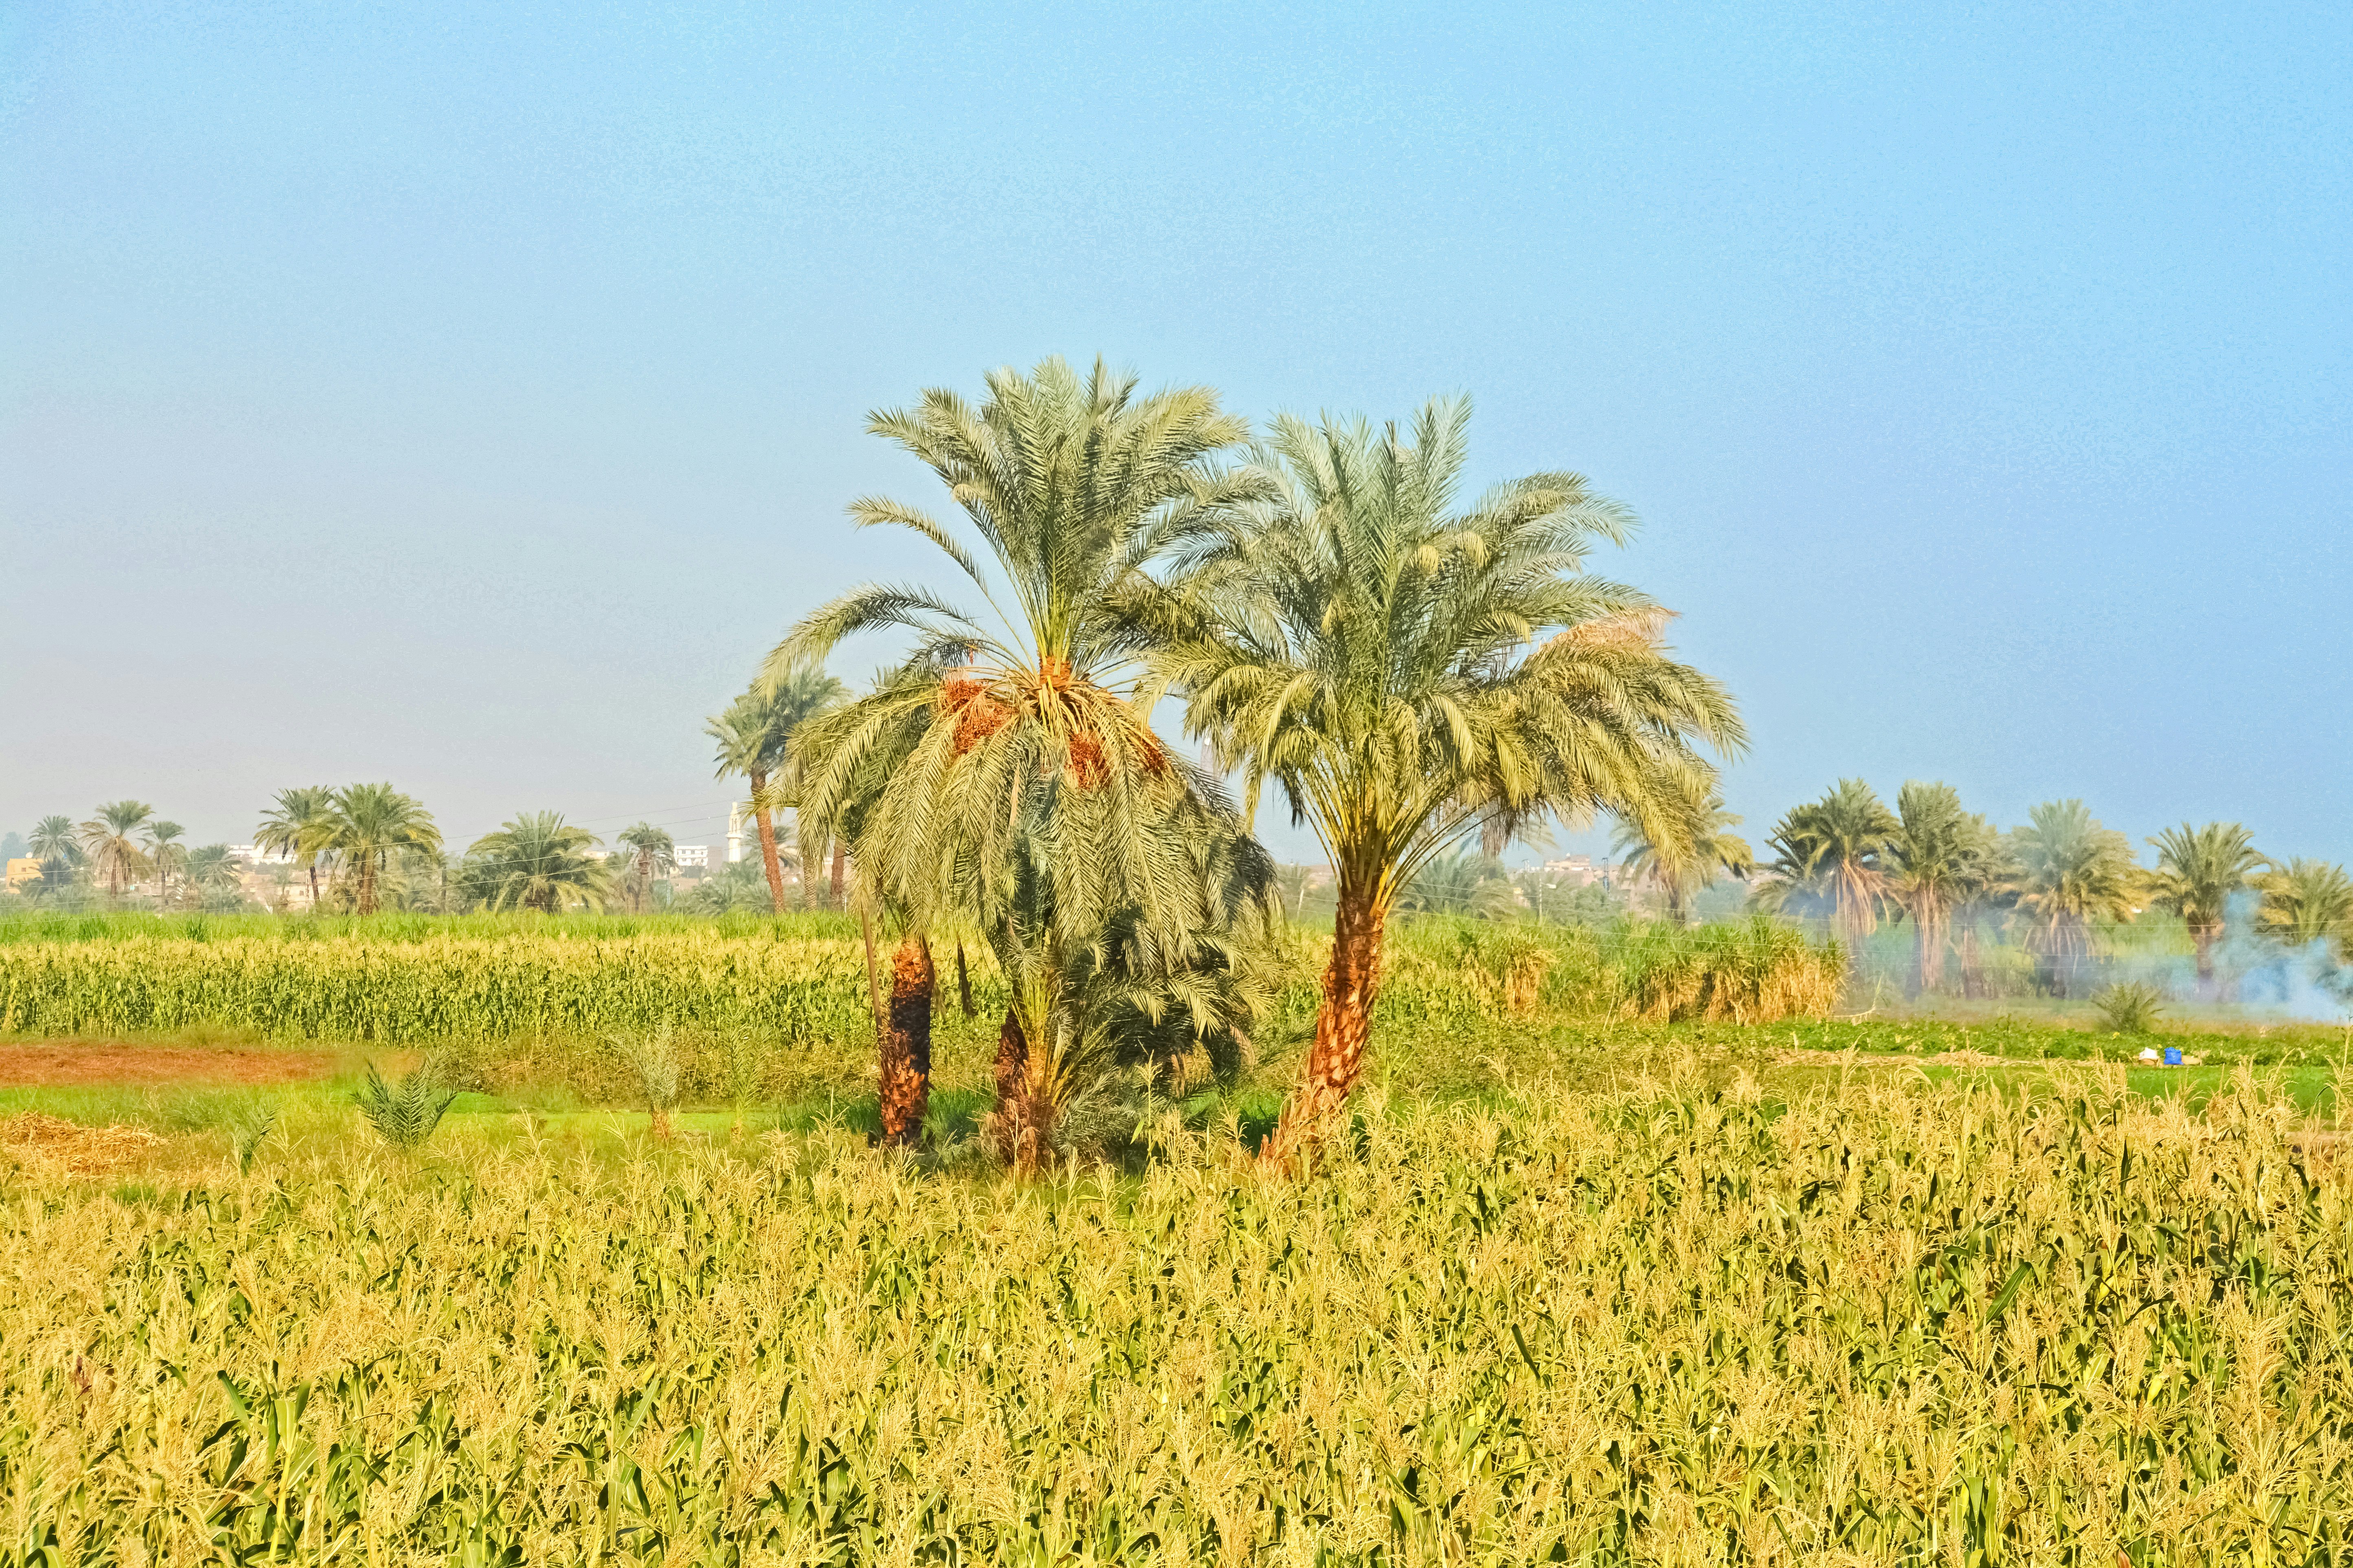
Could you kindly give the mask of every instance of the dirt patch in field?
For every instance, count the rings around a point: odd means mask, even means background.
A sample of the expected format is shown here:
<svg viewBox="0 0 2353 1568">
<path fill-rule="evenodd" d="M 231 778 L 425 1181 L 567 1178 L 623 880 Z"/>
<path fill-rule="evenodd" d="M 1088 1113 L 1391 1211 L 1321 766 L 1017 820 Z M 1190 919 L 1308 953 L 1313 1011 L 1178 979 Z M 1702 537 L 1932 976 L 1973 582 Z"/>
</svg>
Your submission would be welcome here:
<svg viewBox="0 0 2353 1568">
<path fill-rule="evenodd" d="M 28 1169 L 45 1173 L 80 1176 L 102 1174 L 134 1162 L 164 1141 L 147 1130 L 125 1125 L 90 1127 L 30 1110 L 0 1123 L 0 1151 Z"/>
<path fill-rule="evenodd" d="M 0 1088 L 181 1085 L 260 1085 L 313 1080 L 329 1075 L 334 1059 L 326 1053 L 74 1044 L 49 1045 L 16 1043 L 0 1045 Z"/>
</svg>

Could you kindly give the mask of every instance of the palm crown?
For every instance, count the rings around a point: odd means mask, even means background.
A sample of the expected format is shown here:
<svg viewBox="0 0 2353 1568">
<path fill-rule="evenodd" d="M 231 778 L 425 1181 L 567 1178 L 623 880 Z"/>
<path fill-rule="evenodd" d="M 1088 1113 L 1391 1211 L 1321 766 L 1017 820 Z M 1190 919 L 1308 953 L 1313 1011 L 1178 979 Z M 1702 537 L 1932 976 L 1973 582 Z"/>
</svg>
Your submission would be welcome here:
<svg viewBox="0 0 2353 1568">
<path fill-rule="evenodd" d="M 850 634 L 889 628 L 913 635 L 912 658 L 824 724 L 820 761 L 802 774 L 803 815 L 837 823 L 862 798 L 860 848 L 893 898 L 976 910 L 1010 899 L 1024 836 L 1048 831 L 1072 852 L 1051 857 L 1056 906 L 1065 921 L 1100 925 L 1130 903 L 1156 918 L 1182 905 L 1187 879 L 1161 835 L 1133 831 L 1143 816 L 1173 808 L 1202 783 L 1149 730 L 1150 689 L 1139 657 L 1152 643 L 1152 626 L 1133 611 L 1155 590 L 1144 569 L 1230 501 L 1246 483 L 1210 462 L 1244 432 L 1206 388 L 1184 388 L 1137 397 L 1134 381 L 1098 364 L 1085 379 L 1056 359 L 1029 374 L 996 371 L 977 409 L 952 391 L 929 390 L 914 409 L 876 413 L 868 428 L 902 446 L 937 472 L 984 548 L 985 562 L 943 524 L 902 502 L 865 497 L 849 509 L 860 526 L 904 526 L 936 544 L 979 593 L 988 611 L 956 605 L 925 588 L 870 584 L 835 600 L 800 623 L 772 657 L 765 678 L 826 655 Z"/>
<path fill-rule="evenodd" d="M 1692 742 L 1734 751 L 1746 738 L 1729 700 L 1714 681 L 1663 657 L 1657 638 L 1666 615 L 1638 591 L 1584 574 L 1595 544 L 1623 541 L 1630 518 L 1574 473 L 1545 473 L 1497 486 L 1457 513 L 1469 404 L 1440 399 L 1425 406 L 1407 438 L 1366 425 L 1281 419 L 1258 460 L 1273 493 L 1241 506 L 1240 521 L 1193 553 L 1182 589 L 1198 620 L 1160 662 L 1166 678 L 1187 691 L 1189 727 L 1210 739 L 1221 762 L 1241 769 L 1249 805 L 1270 780 L 1323 839 L 1341 877 L 1373 878 L 1369 894 L 1384 909 L 1422 863 L 1479 829 L 1512 830 L 1554 812 L 1575 819 L 1612 809 L 1665 837 L 1675 830 L 1673 791 L 1707 772 Z"/>
</svg>

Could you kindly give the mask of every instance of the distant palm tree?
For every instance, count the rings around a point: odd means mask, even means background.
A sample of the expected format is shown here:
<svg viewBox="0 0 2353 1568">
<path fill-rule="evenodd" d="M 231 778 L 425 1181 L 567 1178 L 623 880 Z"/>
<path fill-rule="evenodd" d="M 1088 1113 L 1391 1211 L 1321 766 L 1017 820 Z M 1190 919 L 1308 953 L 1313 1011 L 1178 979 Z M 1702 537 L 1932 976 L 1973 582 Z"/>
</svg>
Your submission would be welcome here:
<svg viewBox="0 0 2353 1568">
<path fill-rule="evenodd" d="M 618 833 L 616 842 L 630 852 L 632 875 L 630 899 L 633 912 L 644 913 L 653 879 L 670 873 L 675 867 L 675 844 L 669 832 L 642 821 Z"/>
<path fill-rule="evenodd" d="M 774 913 L 784 910 L 783 871 L 773 813 L 777 805 L 797 804 L 794 733 L 810 719 L 840 702 L 847 689 L 813 660 L 787 660 L 772 664 L 754 686 L 706 723 L 706 731 L 717 743 L 718 777 L 744 775 L 749 782 L 752 809 Z"/>
<path fill-rule="evenodd" d="M 2031 809 L 2029 825 L 2012 831 L 2011 839 L 2017 863 L 2018 906 L 2029 921 L 2029 940 L 2049 963 L 2054 987 L 2060 995 L 2072 994 L 2080 970 L 2095 949 L 2098 926 L 2129 918 L 2137 872 L 2129 844 L 2123 835 L 2100 825 L 2079 798 L 2045 803 Z"/>
<path fill-rule="evenodd" d="M 153 806 L 128 799 L 100 805 L 95 818 L 80 825 L 79 838 L 94 878 L 106 887 L 111 897 L 119 899 L 129 883 L 149 870 L 149 858 L 131 836 L 153 819 Z"/>
<path fill-rule="evenodd" d="M 144 829 L 148 859 L 158 879 L 157 904 L 159 909 L 170 908 L 172 873 L 186 866 L 188 857 L 188 847 L 178 841 L 185 831 L 180 824 L 156 819 L 149 823 Z"/>
<path fill-rule="evenodd" d="M 467 855 L 481 863 L 492 907 L 530 909 L 554 914 L 567 902 L 578 902 L 594 910 L 602 908 L 611 891 L 608 864 L 587 852 L 599 841 L 585 828 L 565 824 L 559 812 L 522 813 L 470 846 Z"/>
<path fill-rule="evenodd" d="M 243 890 L 243 868 L 227 844 L 212 844 L 188 851 L 185 866 L 186 884 L 200 890 Z"/>
<path fill-rule="evenodd" d="M 296 856 L 298 866 L 307 872 L 312 910 L 320 908 L 319 852 L 305 847 L 305 835 L 315 829 L 333 807 L 334 792 L 326 786 L 307 786 L 281 790 L 256 830 L 256 849 L 267 855 L 290 854 Z"/>
<path fill-rule="evenodd" d="M 44 893 L 58 891 L 71 882 L 75 871 L 87 860 L 79 840 L 79 827 L 68 816 L 52 814 L 40 819 L 29 837 L 30 853 L 43 863 L 39 889 Z"/>
<path fill-rule="evenodd" d="M 1880 908 L 1889 892 L 1888 870 L 1902 824 L 1862 779 L 1843 779 L 1820 800 L 1791 809 L 1780 821 L 1767 844 L 1775 852 L 1757 898 L 1766 908 L 1787 910 L 1809 905 L 1823 909 L 1852 963 L 1862 939 L 1877 929 Z"/>
<path fill-rule="evenodd" d="M 328 807 L 301 834 L 300 851 L 313 858 L 333 854 L 350 870 L 354 910 L 363 915 L 378 909 L 380 882 L 385 862 L 395 851 L 412 850 L 438 856 L 443 847 L 440 833 L 419 802 L 385 784 L 357 784 L 331 792 Z"/>
<path fill-rule="evenodd" d="M 684 900 L 683 909 L 694 914 L 713 915 L 773 909 L 756 862 L 746 860 L 724 865 L 717 873 L 702 879 Z"/>
<path fill-rule="evenodd" d="M 1956 790 L 1947 784 L 1912 781 L 1901 786 L 1897 806 L 1898 826 L 1887 851 L 1887 889 L 1912 921 L 1915 933 L 1915 985 L 1919 992 L 1932 992 L 1942 983 L 1945 951 L 1953 910 L 1987 892 L 2000 870 L 1997 832 L 1984 816 L 1965 812 Z"/>
<path fill-rule="evenodd" d="M 2267 934 L 2299 952 L 2323 942 L 2331 944 L 2340 963 L 2353 957 L 2353 880 L 2341 866 L 2312 858 L 2295 858 L 2255 878 L 2263 900 L 2258 917 L 2259 927 Z"/>
<path fill-rule="evenodd" d="M 1736 751 L 1746 736 L 1727 693 L 1708 677 L 1667 657 L 1660 637 L 1668 614 L 1641 593 L 1585 574 L 1592 550 L 1627 536 L 1630 516 L 1574 472 L 1546 472 L 1502 483 L 1464 503 L 1468 401 L 1433 399 L 1407 428 L 1282 417 L 1253 466 L 1266 487 L 1203 519 L 1172 590 L 1160 675 L 1187 697 L 1188 731 L 1208 738 L 1219 764 L 1243 770 L 1249 820 L 1269 780 L 1319 836 L 1336 876 L 1335 932 L 1311 1045 L 1264 1158 L 1280 1166 L 1322 1140 L 1362 1075 L 1387 921 L 1423 866 L 1473 834 L 1493 852 L 1556 815 L 1575 821 L 1606 810 L 1661 833 L 1704 766 L 1695 747 Z"/>
<path fill-rule="evenodd" d="M 1719 872 L 1746 879 L 1757 867 L 1748 841 L 1728 830 L 1742 824 L 1743 818 L 1727 811 L 1721 791 L 1714 788 L 1711 776 L 1702 775 L 1711 786 L 1701 803 L 1663 817 L 1670 832 L 1646 828 L 1640 820 L 1621 820 L 1613 833 L 1611 850 L 1632 880 L 1656 885 L 1663 891 L 1670 917 L 1681 923 L 1688 919 L 1692 900 L 1715 882 Z"/>
<path fill-rule="evenodd" d="M 2251 888 L 2253 876 L 2271 863 L 2253 847 L 2251 833 L 2242 825 L 2214 822 L 2199 828 L 2187 823 L 2164 830 L 2147 841 L 2158 850 L 2158 868 L 2149 883 L 2155 905 L 2180 915 L 2195 945 L 2198 985 L 2201 995 L 2212 995 L 2216 990 L 2213 948 L 2223 932 L 2230 900 Z"/>
<path fill-rule="evenodd" d="M 1512 880 L 1498 858 L 1463 849 L 1426 861 L 1398 901 L 1399 909 L 1409 913 L 1466 916 L 1498 920 L 1517 907 L 1518 900 Z"/>
<path fill-rule="evenodd" d="M 78 866 L 84 858 L 78 826 L 65 815 L 50 815 L 40 819 L 30 836 L 29 847 L 32 855 L 45 861 L 57 860 Z"/>
</svg>

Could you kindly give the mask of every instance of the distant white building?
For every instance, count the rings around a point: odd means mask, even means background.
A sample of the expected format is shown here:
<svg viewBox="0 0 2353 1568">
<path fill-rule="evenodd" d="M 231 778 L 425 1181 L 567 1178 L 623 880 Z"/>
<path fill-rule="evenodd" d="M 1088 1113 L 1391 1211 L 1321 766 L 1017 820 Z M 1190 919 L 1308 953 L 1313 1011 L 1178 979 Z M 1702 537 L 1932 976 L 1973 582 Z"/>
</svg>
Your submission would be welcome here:
<svg viewBox="0 0 2353 1568">
<path fill-rule="evenodd" d="M 1557 882 L 1577 887 L 1588 886 L 1606 878 L 1606 868 L 1597 868 L 1590 856 L 1567 857 L 1546 862 L 1542 869 Z"/>
<path fill-rule="evenodd" d="M 681 868 L 695 868 L 707 869 L 710 863 L 710 850 L 708 846 L 689 846 L 680 845 L 673 847 L 674 864 Z"/>
<path fill-rule="evenodd" d="M 751 804 L 747 801 L 731 803 L 726 840 L 726 861 L 731 864 L 742 861 L 745 857 L 745 826 L 751 815 Z"/>
<path fill-rule="evenodd" d="M 231 859 L 247 866 L 292 865 L 297 858 L 291 848 L 280 848 L 266 851 L 250 843 L 228 847 L 227 853 Z"/>
</svg>

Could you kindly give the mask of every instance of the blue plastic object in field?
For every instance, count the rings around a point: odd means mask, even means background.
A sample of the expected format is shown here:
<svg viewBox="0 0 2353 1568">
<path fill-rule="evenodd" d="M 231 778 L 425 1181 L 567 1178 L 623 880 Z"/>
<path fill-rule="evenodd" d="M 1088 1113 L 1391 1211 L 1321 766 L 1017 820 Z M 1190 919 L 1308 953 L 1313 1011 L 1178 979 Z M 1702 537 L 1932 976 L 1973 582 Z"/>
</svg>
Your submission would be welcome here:
<svg viewBox="0 0 2353 1568">
<path fill-rule="evenodd" d="M 2163 1054 L 2164 1065 L 2170 1067 L 2179 1067 L 2183 1065 L 2183 1051 L 2179 1047 L 2165 1047 Z"/>
</svg>

